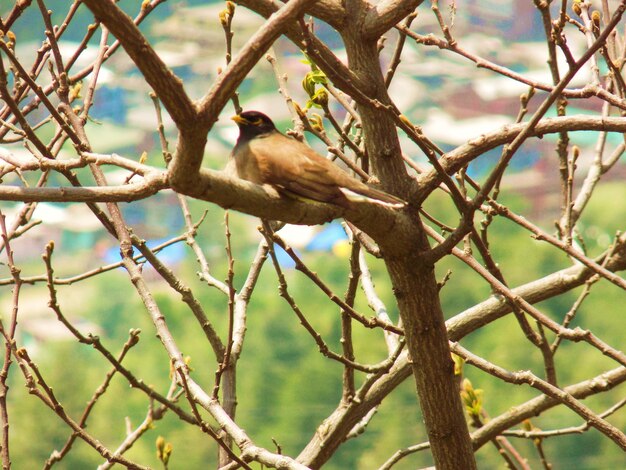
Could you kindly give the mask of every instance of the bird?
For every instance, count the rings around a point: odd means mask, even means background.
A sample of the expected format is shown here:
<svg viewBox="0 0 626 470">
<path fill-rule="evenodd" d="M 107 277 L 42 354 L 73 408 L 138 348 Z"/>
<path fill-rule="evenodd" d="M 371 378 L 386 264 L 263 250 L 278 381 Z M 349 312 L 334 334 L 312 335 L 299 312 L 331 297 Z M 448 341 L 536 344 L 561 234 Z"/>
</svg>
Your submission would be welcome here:
<svg viewBox="0 0 626 470">
<path fill-rule="evenodd" d="M 231 118 L 239 127 L 239 135 L 231 155 L 239 178 L 261 185 L 267 184 L 275 188 L 279 193 L 320 202 L 330 203 L 346 208 L 351 208 L 353 201 L 365 200 L 393 208 L 403 208 L 407 203 L 399 198 L 380 190 L 375 189 L 355 178 L 305 144 L 280 132 L 268 116 L 258 111 L 244 111 Z"/>
</svg>

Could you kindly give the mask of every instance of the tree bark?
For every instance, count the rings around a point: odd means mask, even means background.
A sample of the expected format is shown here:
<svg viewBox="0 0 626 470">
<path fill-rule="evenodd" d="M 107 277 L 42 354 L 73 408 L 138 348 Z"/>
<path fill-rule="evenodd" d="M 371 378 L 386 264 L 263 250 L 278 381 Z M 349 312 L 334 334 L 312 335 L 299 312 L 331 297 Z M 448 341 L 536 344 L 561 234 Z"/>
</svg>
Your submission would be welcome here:
<svg viewBox="0 0 626 470">
<path fill-rule="evenodd" d="M 221 390 L 222 398 L 221 400 L 224 410 L 233 421 L 235 420 L 235 416 L 237 404 L 236 383 L 236 362 L 231 360 L 231 364 L 227 367 L 222 376 L 221 383 Z M 230 455 L 223 447 L 218 446 L 218 469 L 232 462 Z M 225 443 L 230 447 L 232 447 L 233 441 L 231 437 L 225 434 L 223 437 Z"/>
<path fill-rule="evenodd" d="M 435 464 L 437 469 L 461 469 L 468 470 L 476 468 L 468 429 L 459 393 L 459 386 L 454 374 L 454 365 L 451 358 L 443 313 L 441 308 L 433 266 L 426 265 L 420 258 L 420 250 L 414 250 L 401 257 L 390 257 L 385 260 L 393 285 L 405 333 L 412 369 Z"/>
</svg>

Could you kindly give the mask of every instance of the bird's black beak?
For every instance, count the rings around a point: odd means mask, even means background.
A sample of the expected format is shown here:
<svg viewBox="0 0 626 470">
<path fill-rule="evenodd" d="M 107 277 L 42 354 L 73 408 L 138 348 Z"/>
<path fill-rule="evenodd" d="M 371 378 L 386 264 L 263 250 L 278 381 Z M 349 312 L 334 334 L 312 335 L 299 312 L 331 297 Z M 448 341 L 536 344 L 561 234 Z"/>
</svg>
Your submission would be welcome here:
<svg viewBox="0 0 626 470">
<path fill-rule="evenodd" d="M 236 115 L 231 117 L 232 120 L 239 125 L 248 123 L 247 119 L 244 118 L 239 115 Z"/>
</svg>

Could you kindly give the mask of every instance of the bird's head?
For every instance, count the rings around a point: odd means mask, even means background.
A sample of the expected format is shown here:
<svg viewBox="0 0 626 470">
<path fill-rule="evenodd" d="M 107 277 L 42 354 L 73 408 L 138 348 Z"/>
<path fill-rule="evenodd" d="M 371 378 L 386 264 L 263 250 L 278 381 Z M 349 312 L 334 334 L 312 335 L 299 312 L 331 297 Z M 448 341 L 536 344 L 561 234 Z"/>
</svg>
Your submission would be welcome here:
<svg viewBox="0 0 626 470">
<path fill-rule="evenodd" d="M 231 119 L 238 125 L 240 132 L 240 139 L 248 140 L 257 136 L 269 133 L 275 131 L 276 127 L 270 118 L 266 115 L 257 111 L 246 111 L 232 117 Z"/>
</svg>

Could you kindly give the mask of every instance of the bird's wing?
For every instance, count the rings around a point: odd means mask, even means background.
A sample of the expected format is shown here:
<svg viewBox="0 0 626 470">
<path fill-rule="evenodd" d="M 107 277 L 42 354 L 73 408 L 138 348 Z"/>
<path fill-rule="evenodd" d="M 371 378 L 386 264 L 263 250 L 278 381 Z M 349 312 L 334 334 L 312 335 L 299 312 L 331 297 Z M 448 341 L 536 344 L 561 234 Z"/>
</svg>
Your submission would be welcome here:
<svg viewBox="0 0 626 470">
<path fill-rule="evenodd" d="M 327 159 L 319 155 L 307 147 L 308 151 L 307 158 L 302 165 L 303 169 L 303 174 L 299 181 L 303 184 L 310 186 L 318 187 L 321 184 L 325 186 L 327 191 L 333 195 L 326 200 L 341 204 L 347 199 L 349 201 L 367 199 L 382 202 L 392 207 L 403 207 L 406 203 L 402 199 L 371 187 L 357 179 L 351 176 Z M 318 191 L 322 192 L 325 188 L 319 188 Z"/>
<path fill-rule="evenodd" d="M 333 176 L 333 165 L 306 145 L 294 139 L 289 138 L 279 133 L 273 133 L 250 142 L 250 149 L 259 163 L 259 167 L 263 176 L 263 182 L 284 188 L 296 194 L 320 201 L 330 202 L 343 197 Z M 336 167 L 336 171 L 343 171 Z"/>
<path fill-rule="evenodd" d="M 322 202 L 330 202 L 345 206 L 358 195 L 371 199 L 386 202 L 397 208 L 404 205 L 404 201 L 396 197 L 370 187 L 364 183 L 353 177 L 303 143 L 277 132 L 273 132 L 266 135 L 257 137 L 249 142 L 249 151 L 261 176 L 260 182 L 270 184 L 287 190 L 292 193 Z"/>
</svg>

